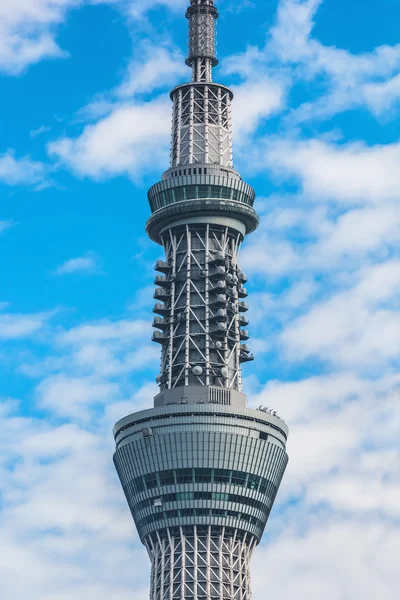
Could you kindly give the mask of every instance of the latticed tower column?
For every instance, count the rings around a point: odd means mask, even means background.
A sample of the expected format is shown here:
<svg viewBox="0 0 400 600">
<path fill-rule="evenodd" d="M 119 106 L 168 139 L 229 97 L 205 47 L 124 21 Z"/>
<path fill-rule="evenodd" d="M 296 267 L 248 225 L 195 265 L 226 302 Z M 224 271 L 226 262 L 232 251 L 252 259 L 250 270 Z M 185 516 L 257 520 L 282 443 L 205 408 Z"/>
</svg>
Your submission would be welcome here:
<svg viewBox="0 0 400 600">
<path fill-rule="evenodd" d="M 150 600 L 250 600 L 250 558 L 263 533 L 287 463 L 286 444 L 288 428 L 274 411 L 249 409 L 242 388 L 242 364 L 254 358 L 247 343 L 248 332 L 246 277 L 239 265 L 239 251 L 245 236 L 257 228 L 258 217 L 253 207 L 256 193 L 233 168 L 231 113 L 232 91 L 212 81 L 212 68 L 218 63 L 215 54 L 215 24 L 218 14 L 212 0 L 192 0 L 186 16 L 189 20 L 189 56 L 186 63 L 193 69 L 193 81 L 172 90 L 173 116 L 170 167 L 148 193 L 152 214 L 147 223 L 147 232 L 150 238 L 164 247 L 165 259 L 157 261 L 153 340 L 161 345 L 161 368 L 157 378 L 160 389 L 154 400 L 154 408 L 127 416 L 116 424 L 114 431 L 116 446 L 114 461 L 138 531 L 152 562 Z"/>
</svg>

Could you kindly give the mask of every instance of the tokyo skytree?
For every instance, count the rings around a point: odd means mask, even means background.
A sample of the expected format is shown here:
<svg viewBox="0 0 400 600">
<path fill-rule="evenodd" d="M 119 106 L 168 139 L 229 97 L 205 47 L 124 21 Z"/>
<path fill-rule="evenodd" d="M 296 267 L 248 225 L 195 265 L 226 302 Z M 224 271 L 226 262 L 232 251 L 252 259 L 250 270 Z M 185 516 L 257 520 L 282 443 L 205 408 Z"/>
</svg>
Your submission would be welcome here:
<svg viewBox="0 0 400 600">
<path fill-rule="evenodd" d="M 247 343 L 248 333 L 246 275 L 239 267 L 239 251 L 244 238 L 258 227 L 259 219 L 254 209 L 255 192 L 233 167 L 231 112 L 233 94 L 229 87 L 212 82 L 212 70 L 218 63 L 215 50 L 215 25 L 219 14 L 212 0 L 191 0 L 186 16 L 189 22 L 189 51 L 186 63 L 192 70 L 192 82 L 177 86 L 171 93 L 173 107 L 170 167 L 148 192 L 151 214 L 146 226 L 149 238 L 164 247 L 165 259 L 156 262 L 153 339 L 161 348 L 160 372 L 157 377 L 159 392 L 154 399 L 154 408 L 133 413 L 118 421 L 114 428 L 116 448 L 114 462 L 140 538 L 147 550 L 151 563 L 150 600 L 251 600 L 250 559 L 261 539 L 288 461 L 286 450 L 288 428 L 276 412 L 266 408 L 250 409 L 242 389 L 242 365 L 254 358 Z"/>
</svg>

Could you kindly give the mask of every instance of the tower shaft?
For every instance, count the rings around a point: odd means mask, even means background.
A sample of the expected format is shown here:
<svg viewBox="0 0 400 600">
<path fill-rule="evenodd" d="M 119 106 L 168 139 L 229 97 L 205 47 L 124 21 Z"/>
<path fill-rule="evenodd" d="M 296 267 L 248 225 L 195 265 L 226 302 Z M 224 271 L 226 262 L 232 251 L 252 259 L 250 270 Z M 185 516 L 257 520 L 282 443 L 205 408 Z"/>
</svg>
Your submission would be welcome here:
<svg viewBox="0 0 400 600">
<path fill-rule="evenodd" d="M 258 227 L 258 216 L 254 209 L 255 192 L 233 167 L 231 112 L 232 92 L 225 86 L 212 82 L 212 69 L 218 62 L 215 55 L 215 23 L 218 16 L 213 0 L 192 0 L 186 14 L 189 21 L 189 55 L 186 62 L 193 70 L 192 82 L 177 87 L 171 93 L 173 111 L 170 167 L 148 192 L 151 214 L 146 226 L 149 237 L 164 248 L 165 258 L 156 262 L 153 340 L 161 346 L 160 372 L 157 376 L 159 392 L 154 399 L 154 408 L 132 414 L 118 421 L 114 429 L 116 448 L 114 462 L 140 537 L 148 552 L 152 565 L 150 600 L 250 600 L 250 558 L 263 533 L 288 461 L 286 450 L 288 427 L 275 413 L 247 408 L 247 400 L 242 388 L 242 365 L 254 358 L 247 343 L 248 332 L 246 276 L 240 268 L 239 252 L 245 237 Z"/>
</svg>

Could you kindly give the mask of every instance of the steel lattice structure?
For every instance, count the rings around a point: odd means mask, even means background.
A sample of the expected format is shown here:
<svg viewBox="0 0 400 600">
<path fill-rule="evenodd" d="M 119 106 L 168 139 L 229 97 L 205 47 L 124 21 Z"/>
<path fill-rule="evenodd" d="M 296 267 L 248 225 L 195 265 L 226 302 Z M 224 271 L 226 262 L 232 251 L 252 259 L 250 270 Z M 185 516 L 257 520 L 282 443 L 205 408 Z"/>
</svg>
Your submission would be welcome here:
<svg viewBox="0 0 400 600">
<path fill-rule="evenodd" d="M 152 561 L 151 588 L 150 597 L 155 600 L 182 600 L 182 598 L 210 599 L 215 600 L 227 599 L 238 600 L 250 600 L 250 560 L 257 539 L 246 534 L 240 535 L 238 531 L 229 531 L 224 528 L 200 527 L 195 525 L 190 529 L 179 528 L 175 531 L 169 531 L 162 537 L 158 533 L 146 541 L 146 546 Z"/>
<path fill-rule="evenodd" d="M 254 549 L 261 539 L 287 464 L 286 444 L 288 428 L 273 410 L 249 409 L 242 388 L 242 364 L 254 358 L 247 343 L 248 332 L 246 276 L 239 267 L 239 252 L 245 236 L 258 227 L 258 217 L 253 207 L 256 193 L 233 168 L 231 113 L 232 92 L 225 86 L 212 82 L 212 68 L 218 64 L 215 54 L 215 23 L 218 16 L 213 0 L 192 0 L 186 15 L 189 20 L 189 55 L 186 62 L 193 70 L 192 82 L 177 87 L 171 93 L 173 108 L 170 167 L 148 193 L 152 214 L 147 223 L 148 237 L 164 247 L 165 259 L 156 262 L 154 321 L 153 340 L 161 345 L 160 371 L 157 378 L 160 390 L 154 400 L 154 408 L 129 415 L 114 425 L 116 448 L 114 460 L 138 532 L 152 562 L 150 600 L 250 600 L 250 560 Z"/>
</svg>

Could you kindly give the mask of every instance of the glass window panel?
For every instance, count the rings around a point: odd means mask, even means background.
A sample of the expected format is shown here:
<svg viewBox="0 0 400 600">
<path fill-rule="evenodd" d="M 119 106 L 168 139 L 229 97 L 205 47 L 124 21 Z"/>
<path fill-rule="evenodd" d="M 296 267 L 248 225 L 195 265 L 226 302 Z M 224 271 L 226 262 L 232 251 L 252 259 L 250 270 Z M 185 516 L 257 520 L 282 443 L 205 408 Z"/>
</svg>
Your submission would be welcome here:
<svg viewBox="0 0 400 600">
<path fill-rule="evenodd" d="M 177 484 L 190 483 L 193 481 L 193 476 L 192 469 L 180 469 L 176 471 L 177 479 Z"/>
</svg>

